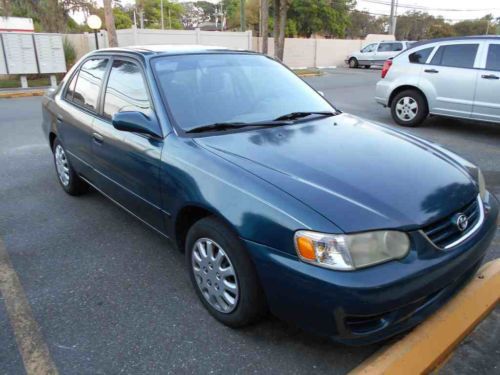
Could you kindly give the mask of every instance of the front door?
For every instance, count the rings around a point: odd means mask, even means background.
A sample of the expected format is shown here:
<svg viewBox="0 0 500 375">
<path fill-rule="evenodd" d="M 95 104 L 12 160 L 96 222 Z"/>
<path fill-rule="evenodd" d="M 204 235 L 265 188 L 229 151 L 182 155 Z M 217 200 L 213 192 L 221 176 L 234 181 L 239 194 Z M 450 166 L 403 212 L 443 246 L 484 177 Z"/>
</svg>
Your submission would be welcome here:
<svg viewBox="0 0 500 375">
<path fill-rule="evenodd" d="M 500 42 L 491 42 L 486 46 L 488 47 L 484 69 L 478 73 L 473 109 L 472 118 L 487 121 L 500 122 Z"/>
<path fill-rule="evenodd" d="M 163 139 L 153 137 L 148 135 L 118 130 L 114 128 L 111 121 L 114 114 L 118 112 L 129 111 L 139 111 L 150 117 L 155 115 L 141 67 L 135 61 L 123 59 L 114 59 L 112 65 L 103 97 L 102 115 L 94 121 L 94 126 L 92 138 L 92 148 L 94 156 L 94 165 L 98 187 L 107 195 L 144 221 L 160 231 L 164 231 L 159 178 L 160 162 Z"/>
</svg>

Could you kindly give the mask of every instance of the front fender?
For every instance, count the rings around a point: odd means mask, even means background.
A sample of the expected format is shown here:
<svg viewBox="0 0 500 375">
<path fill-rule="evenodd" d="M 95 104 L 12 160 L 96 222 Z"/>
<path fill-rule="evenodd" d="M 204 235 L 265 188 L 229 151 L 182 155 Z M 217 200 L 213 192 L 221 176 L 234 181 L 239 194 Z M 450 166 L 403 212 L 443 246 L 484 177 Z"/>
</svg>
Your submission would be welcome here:
<svg viewBox="0 0 500 375">
<path fill-rule="evenodd" d="M 175 229 L 175 217 L 187 205 L 202 207 L 224 219 L 237 233 L 241 238 L 277 248 L 295 255 L 293 235 L 296 230 L 307 229 L 331 233 L 341 233 L 340 229 L 328 220 L 293 197 L 260 178 L 244 170 L 238 166 L 199 146 L 191 138 L 181 138 L 172 134 L 166 138 L 162 156 L 161 185 L 165 209 L 170 215 L 167 225 L 167 232 L 173 236 Z"/>
</svg>

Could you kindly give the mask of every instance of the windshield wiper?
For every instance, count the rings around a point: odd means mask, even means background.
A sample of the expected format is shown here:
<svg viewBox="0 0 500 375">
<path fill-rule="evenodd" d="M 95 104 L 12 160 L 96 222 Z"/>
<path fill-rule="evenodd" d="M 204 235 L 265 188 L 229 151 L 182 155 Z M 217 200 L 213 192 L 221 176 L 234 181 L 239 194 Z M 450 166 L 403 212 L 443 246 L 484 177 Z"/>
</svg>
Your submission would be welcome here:
<svg viewBox="0 0 500 375">
<path fill-rule="evenodd" d="M 272 120 L 270 121 L 248 122 L 223 122 L 204 125 L 197 126 L 192 128 L 185 131 L 187 133 L 198 133 L 214 131 L 220 131 L 237 129 L 247 127 L 255 127 L 264 126 L 262 127 L 274 126 L 287 125 L 292 123 L 290 121 L 280 120 Z"/>
<path fill-rule="evenodd" d="M 338 112 L 326 111 L 313 111 L 309 112 L 294 112 L 280 116 L 273 121 L 294 120 L 306 117 L 312 115 L 317 115 L 321 117 L 327 117 L 334 116 L 338 114 Z"/>
</svg>

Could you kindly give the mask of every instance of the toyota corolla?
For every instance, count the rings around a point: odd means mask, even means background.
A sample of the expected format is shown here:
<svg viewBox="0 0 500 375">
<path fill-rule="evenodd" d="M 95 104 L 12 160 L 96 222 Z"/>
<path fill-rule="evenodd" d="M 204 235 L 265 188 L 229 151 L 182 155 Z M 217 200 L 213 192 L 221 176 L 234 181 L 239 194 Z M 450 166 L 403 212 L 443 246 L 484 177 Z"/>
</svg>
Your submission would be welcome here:
<svg viewBox="0 0 500 375">
<path fill-rule="evenodd" d="M 43 98 L 43 128 L 51 148 L 59 183 L 66 193 L 79 196 L 91 186 L 185 251 L 187 269 L 198 297 L 215 319 L 231 327 L 249 325 L 269 312 L 307 330 L 349 344 L 364 344 L 384 339 L 417 325 L 463 286 L 480 265 L 495 232 L 499 204 L 487 190 L 479 168 L 443 148 L 407 134 L 343 113 L 279 62 L 257 53 L 200 47 L 145 47 L 98 50 L 82 58 L 62 81 L 58 89 Z"/>
</svg>

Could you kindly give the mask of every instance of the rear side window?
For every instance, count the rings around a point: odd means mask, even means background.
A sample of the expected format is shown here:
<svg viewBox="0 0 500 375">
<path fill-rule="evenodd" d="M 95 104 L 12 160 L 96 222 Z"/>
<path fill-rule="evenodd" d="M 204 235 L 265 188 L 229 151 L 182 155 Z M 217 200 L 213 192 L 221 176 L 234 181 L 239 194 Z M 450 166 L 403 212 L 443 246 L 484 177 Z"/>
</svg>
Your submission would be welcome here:
<svg viewBox="0 0 500 375">
<path fill-rule="evenodd" d="M 500 71 L 500 44 L 490 44 L 488 50 L 486 65 L 486 69 Z"/>
<path fill-rule="evenodd" d="M 474 63 L 476 55 L 478 48 L 478 44 L 457 44 L 453 45 L 444 45 L 439 47 L 432 59 L 431 62 L 432 65 L 438 65 L 451 67 L 466 68 L 473 68 Z"/>
<path fill-rule="evenodd" d="M 72 100 L 76 83 L 78 75 L 78 72 L 76 72 L 72 78 L 72 79 L 68 86 L 65 97 L 68 100 Z"/>
<path fill-rule="evenodd" d="M 432 48 L 427 48 L 414 52 L 409 55 L 409 61 L 412 63 L 421 64 L 425 64 L 434 47 L 430 47 Z"/>
<path fill-rule="evenodd" d="M 115 113 L 125 111 L 139 111 L 150 117 L 151 111 L 151 107 L 145 83 L 140 69 L 135 63 L 122 60 L 114 60 L 109 77 L 104 100 L 104 117 L 111 119 Z"/>
<path fill-rule="evenodd" d="M 92 111 L 96 111 L 99 92 L 106 69 L 108 61 L 108 59 L 93 59 L 85 62 L 80 69 L 76 83 L 72 100 L 75 103 L 83 107 Z"/>
</svg>

